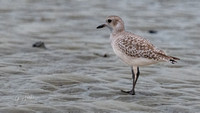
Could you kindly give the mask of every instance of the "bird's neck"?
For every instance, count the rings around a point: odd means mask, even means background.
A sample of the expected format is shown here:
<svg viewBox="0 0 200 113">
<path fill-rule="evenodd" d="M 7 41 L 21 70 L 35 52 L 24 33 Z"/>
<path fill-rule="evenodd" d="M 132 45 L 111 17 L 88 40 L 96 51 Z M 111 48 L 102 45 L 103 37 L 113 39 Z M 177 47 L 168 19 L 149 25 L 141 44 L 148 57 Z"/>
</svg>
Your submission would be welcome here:
<svg viewBox="0 0 200 113">
<path fill-rule="evenodd" d="M 126 30 L 122 29 L 113 29 L 111 33 L 113 35 L 111 36 L 116 36 L 120 34 Z"/>
<path fill-rule="evenodd" d="M 124 26 L 120 24 L 118 24 L 114 27 L 115 28 L 111 30 L 112 34 L 117 34 L 125 31 Z"/>
<path fill-rule="evenodd" d="M 122 37 L 120 35 L 124 34 L 122 33 L 126 31 L 121 31 L 119 32 L 112 32 L 110 35 L 110 40 L 112 46 L 114 41 L 115 42 L 118 38 Z"/>
</svg>

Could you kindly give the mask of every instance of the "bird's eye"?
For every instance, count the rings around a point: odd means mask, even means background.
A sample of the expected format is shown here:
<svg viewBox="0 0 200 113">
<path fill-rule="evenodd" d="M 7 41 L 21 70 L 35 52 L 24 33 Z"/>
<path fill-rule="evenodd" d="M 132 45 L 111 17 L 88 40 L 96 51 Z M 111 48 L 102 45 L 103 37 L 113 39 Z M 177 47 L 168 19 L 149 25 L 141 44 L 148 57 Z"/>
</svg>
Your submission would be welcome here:
<svg viewBox="0 0 200 113">
<path fill-rule="evenodd" d="M 113 21 L 110 19 L 109 18 L 107 22 L 110 23 Z"/>
</svg>

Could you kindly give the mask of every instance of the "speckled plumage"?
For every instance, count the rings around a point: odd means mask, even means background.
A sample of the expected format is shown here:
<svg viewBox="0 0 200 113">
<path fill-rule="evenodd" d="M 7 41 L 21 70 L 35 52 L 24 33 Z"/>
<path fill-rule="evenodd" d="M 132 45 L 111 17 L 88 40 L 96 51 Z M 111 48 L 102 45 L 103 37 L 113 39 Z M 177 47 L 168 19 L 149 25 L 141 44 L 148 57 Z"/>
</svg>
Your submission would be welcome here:
<svg viewBox="0 0 200 113">
<path fill-rule="evenodd" d="M 168 61 L 168 57 L 166 55 L 163 51 L 158 49 L 152 44 L 147 40 L 143 38 L 127 32 L 123 32 L 120 34 L 124 36 L 122 38 L 118 38 L 114 43 L 118 46 L 121 51 L 128 56 L 135 58 L 145 58 L 154 60 L 159 61 Z"/>
<path fill-rule="evenodd" d="M 129 32 L 125 31 L 124 27 L 124 23 L 122 19 L 120 17 L 116 16 L 109 16 L 106 20 L 111 19 L 113 20 L 113 24 L 110 25 L 110 28 L 112 32 L 110 36 L 111 44 L 114 51 L 116 55 L 120 58 L 126 63 L 132 66 L 139 66 L 152 64 L 164 61 L 172 61 L 173 64 L 178 58 L 167 56 L 165 52 L 161 50 L 156 48 L 151 42 L 144 38 Z M 136 60 L 138 61 L 133 61 Z"/>
<path fill-rule="evenodd" d="M 139 70 L 139 66 L 143 66 L 153 64 L 160 62 L 166 61 L 170 61 L 171 63 L 175 63 L 175 62 L 180 59 L 178 58 L 166 55 L 166 53 L 165 52 L 161 50 L 156 48 L 151 42 L 144 38 L 129 32 L 125 31 L 124 24 L 123 20 L 120 17 L 116 16 L 108 16 L 106 20 L 106 24 L 103 24 L 97 27 L 99 30 L 99 28 L 108 27 L 111 31 L 110 37 L 111 45 L 116 55 L 123 61 L 130 66 L 131 66 L 133 82 L 133 85 L 132 90 L 128 91 L 126 91 L 122 90 L 122 92 L 128 93 L 134 95 L 135 93 L 135 86 L 137 81 L 140 74 Z"/>
</svg>

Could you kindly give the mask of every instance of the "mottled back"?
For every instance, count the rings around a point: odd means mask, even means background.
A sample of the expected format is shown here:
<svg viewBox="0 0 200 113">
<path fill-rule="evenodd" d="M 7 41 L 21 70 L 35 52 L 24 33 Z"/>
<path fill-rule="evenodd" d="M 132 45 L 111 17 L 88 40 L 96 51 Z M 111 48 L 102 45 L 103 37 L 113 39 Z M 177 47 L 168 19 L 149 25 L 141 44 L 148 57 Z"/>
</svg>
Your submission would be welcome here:
<svg viewBox="0 0 200 113">
<path fill-rule="evenodd" d="M 124 32 L 123 34 L 122 32 L 123 38 L 118 38 L 115 43 L 117 43 L 118 46 L 121 51 L 127 55 L 133 57 L 139 58 L 139 57 L 151 59 L 156 60 L 165 60 L 165 56 L 166 56 L 164 52 L 165 51 L 158 50 L 154 45 L 150 43 L 151 42 L 141 37 L 128 32 Z"/>
</svg>

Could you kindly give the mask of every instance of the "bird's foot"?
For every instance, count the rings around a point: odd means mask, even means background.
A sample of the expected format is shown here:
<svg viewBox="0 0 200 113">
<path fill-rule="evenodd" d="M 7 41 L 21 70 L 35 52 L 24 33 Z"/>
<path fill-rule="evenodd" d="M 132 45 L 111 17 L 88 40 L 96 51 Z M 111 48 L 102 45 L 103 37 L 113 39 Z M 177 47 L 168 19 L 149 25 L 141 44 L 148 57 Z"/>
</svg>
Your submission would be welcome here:
<svg viewBox="0 0 200 113">
<path fill-rule="evenodd" d="M 121 92 L 126 93 L 131 95 L 135 95 L 135 91 L 133 90 L 127 91 L 121 90 Z"/>
</svg>

